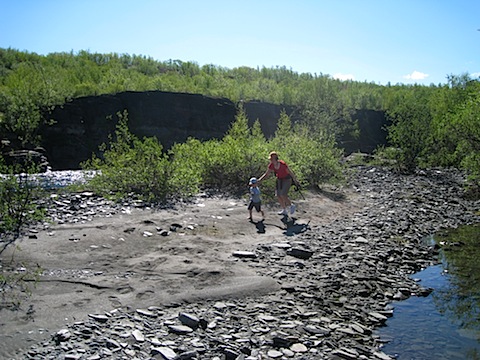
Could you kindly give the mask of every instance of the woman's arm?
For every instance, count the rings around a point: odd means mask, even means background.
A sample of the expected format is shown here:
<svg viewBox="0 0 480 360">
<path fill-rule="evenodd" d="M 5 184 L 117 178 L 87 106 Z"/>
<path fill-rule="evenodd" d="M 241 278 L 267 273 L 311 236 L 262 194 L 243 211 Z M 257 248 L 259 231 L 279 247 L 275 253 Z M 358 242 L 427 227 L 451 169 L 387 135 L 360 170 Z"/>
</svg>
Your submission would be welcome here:
<svg viewBox="0 0 480 360">
<path fill-rule="evenodd" d="M 287 171 L 288 173 L 292 178 L 294 184 L 298 184 L 298 181 L 295 174 L 294 173 L 289 167 L 287 167 Z"/>
<path fill-rule="evenodd" d="M 258 182 L 261 182 L 271 174 L 273 170 L 269 168 L 267 168 L 267 170 L 258 180 Z"/>
</svg>

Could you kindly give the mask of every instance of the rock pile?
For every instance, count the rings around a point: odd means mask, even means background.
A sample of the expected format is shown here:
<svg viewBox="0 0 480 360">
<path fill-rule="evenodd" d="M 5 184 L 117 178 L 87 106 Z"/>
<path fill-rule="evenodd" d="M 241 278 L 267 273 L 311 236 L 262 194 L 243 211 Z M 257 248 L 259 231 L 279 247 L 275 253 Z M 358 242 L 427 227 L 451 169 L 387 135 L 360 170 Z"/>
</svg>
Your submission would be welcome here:
<svg viewBox="0 0 480 360">
<path fill-rule="evenodd" d="M 39 146 L 38 148 L 32 149 L 10 150 L 1 152 L 2 160 L 3 158 L 8 166 L 17 166 L 23 169 L 27 169 L 33 164 L 37 167 L 39 172 L 45 172 L 51 167 L 45 154 L 45 150 Z"/>
<path fill-rule="evenodd" d="M 277 293 L 259 297 L 171 304 L 163 307 L 155 306 L 130 310 L 117 309 L 101 314 L 89 314 L 88 318 L 58 331 L 49 342 L 33 345 L 23 356 L 27 359 L 233 359 L 388 359 L 392 358 L 381 351 L 382 340 L 373 331 L 384 324 L 393 313 L 389 302 L 415 296 L 428 296 L 431 290 L 423 288 L 408 276 L 437 262 L 438 249 L 424 239 L 441 229 L 479 222 L 480 203 L 463 199 L 463 176 L 457 172 L 444 170 L 422 171 L 413 176 L 402 176 L 383 168 L 361 166 L 352 169 L 351 186 L 366 199 L 364 208 L 359 212 L 321 227 L 313 225 L 309 230 L 279 242 L 261 245 L 231 254 L 235 259 L 249 264 L 259 274 L 274 278 L 282 289 Z M 58 207 L 51 209 L 55 221 L 81 221 L 83 217 L 123 211 L 121 207 L 115 208 L 101 199 L 94 199 L 92 194 L 76 194 L 72 198 L 52 199 Z"/>
</svg>

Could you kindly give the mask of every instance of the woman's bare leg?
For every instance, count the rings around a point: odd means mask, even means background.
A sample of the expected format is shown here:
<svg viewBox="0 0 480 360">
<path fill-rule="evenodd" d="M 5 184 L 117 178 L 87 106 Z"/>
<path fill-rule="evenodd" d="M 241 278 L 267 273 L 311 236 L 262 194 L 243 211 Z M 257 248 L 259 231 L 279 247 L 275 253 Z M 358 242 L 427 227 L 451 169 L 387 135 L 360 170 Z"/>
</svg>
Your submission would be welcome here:
<svg viewBox="0 0 480 360">
<path fill-rule="evenodd" d="M 278 196 L 278 200 L 282 208 L 285 208 L 291 205 L 291 202 L 288 196 L 286 195 L 280 195 L 282 196 Z"/>
</svg>

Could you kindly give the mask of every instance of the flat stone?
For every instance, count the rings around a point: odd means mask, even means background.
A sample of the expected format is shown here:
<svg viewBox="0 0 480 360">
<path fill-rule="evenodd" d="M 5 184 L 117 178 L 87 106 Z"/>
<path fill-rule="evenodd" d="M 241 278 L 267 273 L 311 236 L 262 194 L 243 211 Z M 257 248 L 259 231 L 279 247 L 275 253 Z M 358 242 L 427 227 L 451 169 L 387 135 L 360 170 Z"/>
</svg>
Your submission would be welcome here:
<svg viewBox="0 0 480 360">
<path fill-rule="evenodd" d="M 303 344 L 299 343 L 295 343 L 290 346 L 290 350 L 296 353 L 303 353 L 308 351 L 308 348 Z"/>
<path fill-rule="evenodd" d="M 287 251 L 287 253 L 288 255 L 301 259 L 305 260 L 310 258 L 313 254 L 314 253 L 308 250 L 297 248 L 292 248 Z"/>
<path fill-rule="evenodd" d="M 140 330 L 134 330 L 133 332 L 132 330 L 132 335 L 138 343 L 139 342 L 144 342 L 145 340 L 145 338 L 143 334 Z"/>
<path fill-rule="evenodd" d="M 172 325 L 168 327 L 170 331 L 171 332 L 173 333 L 182 335 L 187 334 L 193 332 L 193 330 L 191 327 L 183 325 Z"/>
<path fill-rule="evenodd" d="M 292 247 L 289 243 L 274 243 L 270 245 L 273 247 L 274 247 L 282 249 L 288 249 Z"/>
<path fill-rule="evenodd" d="M 179 320 L 182 324 L 187 326 L 191 328 L 192 329 L 197 329 L 199 326 L 200 321 L 199 318 L 193 315 L 185 313 L 180 313 L 179 316 Z"/>
<path fill-rule="evenodd" d="M 177 353 L 176 355 L 175 351 L 168 347 L 152 347 L 151 350 L 152 355 L 161 355 L 164 359 L 168 360 L 172 360 L 176 358 L 177 357 Z"/>
<path fill-rule="evenodd" d="M 276 350 L 269 350 L 267 353 L 268 357 L 272 358 L 276 359 L 274 358 L 279 358 L 283 356 L 283 352 Z"/>
<path fill-rule="evenodd" d="M 385 316 L 377 312 L 370 312 L 369 315 L 379 321 L 386 321 L 388 318 Z"/>
<path fill-rule="evenodd" d="M 109 319 L 109 317 L 105 315 L 99 314 L 88 314 L 89 317 L 99 322 L 104 323 L 108 321 Z"/>
<path fill-rule="evenodd" d="M 157 315 L 156 313 L 149 310 L 142 309 L 138 309 L 136 310 L 138 314 L 143 315 L 149 317 L 153 317 L 151 318 L 157 317 Z"/>
<path fill-rule="evenodd" d="M 231 254 L 235 257 L 244 258 L 256 258 L 257 256 L 254 252 L 244 251 L 236 251 Z"/>
<path fill-rule="evenodd" d="M 269 322 L 278 321 L 278 318 L 273 316 L 267 315 L 259 315 L 258 318 L 259 320 Z"/>
</svg>

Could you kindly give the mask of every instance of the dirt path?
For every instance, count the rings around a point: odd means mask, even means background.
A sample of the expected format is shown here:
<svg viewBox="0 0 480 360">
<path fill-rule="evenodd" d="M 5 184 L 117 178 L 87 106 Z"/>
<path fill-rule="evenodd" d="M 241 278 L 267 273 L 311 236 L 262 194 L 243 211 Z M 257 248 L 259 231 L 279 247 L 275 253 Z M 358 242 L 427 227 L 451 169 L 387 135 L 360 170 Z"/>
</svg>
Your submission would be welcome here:
<svg viewBox="0 0 480 360">
<path fill-rule="evenodd" d="M 265 206 L 266 220 L 261 222 L 258 214 L 254 214 L 254 223 L 247 221 L 246 201 L 237 199 L 199 197 L 196 203 L 171 210 L 146 210 L 134 209 L 109 217 L 99 217 L 90 222 L 59 225 L 52 224 L 49 229 L 40 231 L 35 237 L 22 239 L 18 243 L 21 250 L 16 250 L 14 260 L 29 265 L 39 264 L 45 273 L 32 289 L 31 297 L 21 299 L 21 311 L 0 310 L 0 358 L 13 358 L 17 348 L 26 349 L 33 343 L 49 338 L 66 324 L 83 319 L 90 313 L 100 313 L 120 307 L 139 308 L 205 298 L 217 298 L 274 292 L 278 285 L 273 279 L 256 274 L 233 253 L 240 251 L 247 252 L 260 244 L 280 242 L 312 227 L 321 226 L 339 217 L 351 214 L 361 207 L 360 200 L 353 190 L 345 189 L 341 197 L 325 194 L 308 194 L 307 200 L 298 199 L 295 221 L 287 224 L 276 212 L 276 206 Z M 11 257 L 13 248 L 4 253 L 4 259 Z"/>
</svg>

